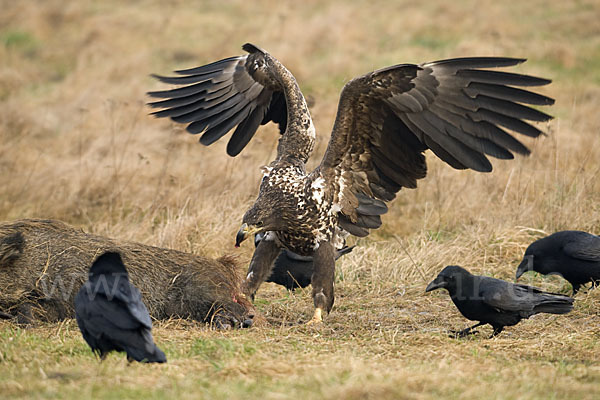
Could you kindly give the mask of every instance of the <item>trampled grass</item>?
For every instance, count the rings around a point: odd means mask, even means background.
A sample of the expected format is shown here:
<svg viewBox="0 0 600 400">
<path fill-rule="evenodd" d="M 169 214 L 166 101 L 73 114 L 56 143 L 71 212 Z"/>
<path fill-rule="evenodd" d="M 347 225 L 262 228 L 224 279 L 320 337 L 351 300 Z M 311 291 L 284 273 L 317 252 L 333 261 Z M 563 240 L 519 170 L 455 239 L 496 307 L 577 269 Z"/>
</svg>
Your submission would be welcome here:
<svg viewBox="0 0 600 400">
<path fill-rule="evenodd" d="M 238 159 L 226 157 L 223 142 L 204 149 L 178 125 L 148 117 L 145 92 L 161 87 L 148 74 L 195 66 L 239 53 L 247 40 L 269 50 L 295 74 L 305 94 L 315 99 L 312 113 L 320 140 L 310 166 L 314 166 L 324 151 L 343 84 L 354 76 L 388 65 L 470 55 L 505 55 L 530 59 L 516 71 L 547 77 L 555 81 L 542 92 L 557 99 L 550 112 L 558 118 L 542 127 L 549 135 L 536 140 L 523 139 L 534 153 L 508 161 L 494 160 L 493 174 L 454 171 L 428 154 L 429 175 L 416 190 L 402 190 L 391 206 L 381 229 L 356 242 L 357 248 L 338 262 L 336 277 L 336 305 L 322 328 L 305 327 L 313 309 L 309 289 L 289 293 L 270 284 L 262 286 L 255 301 L 268 323 L 248 330 L 219 332 L 183 320 L 156 322 L 155 337 L 170 361 L 165 365 L 130 365 L 116 354 L 100 364 L 86 347 L 73 320 L 28 329 L 0 321 L 0 397 L 43 398 L 347 398 L 598 398 L 600 394 L 599 323 L 600 291 L 578 293 L 574 312 L 565 316 L 538 315 L 504 331 L 499 337 L 488 341 L 489 327 L 470 340 L 448 339 L 446 331 L 467 326 L 445 293 L 423 294 L 424 287 L 444 265 L 459 264 L 474 272 L 510 280 L 527 244 L 544 234 L 567 228 L 600 233 L 600 26 L 598 1 L 546 1 L 500 2 L 488 0 L 431 1 L 229 2 L 91 1 L 0 1 L 0 207 L 0 220 L 34 217 L 60 219 L 94 233 L 214 256 L 237 253 L 242 266 L 250 260 L 252 245 L 235 250 L 232 245 L 244 211 L 256 196 L 259 170 L 274 154 L 278 132 L 265 126 Z M 569 285 L 558 279 L 529 275 L 525 281 L 554 291 L 570 292 Z"/>
</svg>

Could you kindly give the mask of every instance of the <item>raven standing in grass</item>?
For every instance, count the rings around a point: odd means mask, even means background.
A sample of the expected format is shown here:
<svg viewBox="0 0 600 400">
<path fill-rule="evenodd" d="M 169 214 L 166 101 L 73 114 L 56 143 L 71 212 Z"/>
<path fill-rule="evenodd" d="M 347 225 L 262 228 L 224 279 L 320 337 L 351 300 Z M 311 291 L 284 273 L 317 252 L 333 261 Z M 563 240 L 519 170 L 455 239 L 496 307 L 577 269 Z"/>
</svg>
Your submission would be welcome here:
<svg viewBox="0 0 600 400">
<path fill-rule="evenodd" d="M 313 257 L 309 256 L 302 256 L 283 248 L 279 255 L 275 261 L 273 269 L 266 282 L 272 282 L 283 286 L 290 290 L 294 290 L 297 288 L 304 288 L 310 284 L 314 270 Z M 351 252 L 354 246 L 345 246 L 340 249 L 336 250 L 335 260 L 346 254 Z M 265 238 L 263 233 L 255 234 L 255 247 Z"/>
<path fill-rule="evenodd" d="M 456 337 L 463 337 L 477 332 L 472 330 L 480 325 L 490 324 L 493 328 L 493 333 L 490 338 L 500 333 L 504 327 L 516 325 L 520 320 L 542 312 L 556 314 L 564 314 L 570 312 L 573 307 L 573 299 L 567 296 L 544 292 L 536 288 L 524 285 L 514 284 L 501 280 L 489 277 L 473 275 L 460 266 L 447 266 L 439 274 L 426 288 L 426 292 L 441 288 L 447 289 L 453 301 L 463 316 L 474 321 L 479 321 L 476 325 L 454 333 Z"/>
<path fill-rule="evenodd" d="M 112 252 L 107 252 L 97 258 L 90 269 L 88 281 L 82 286 L 75 299 L 76 320 L 84 338 L 94 352 L 100 355 L 102 361 L 111 350 L 126 352 L 129 361 L 135 360 L 141 362 L 166 362 L 165 354 L 155 345 L 151 332 L 152 324 L 148 311 L 142 300 L 139 290 L 130 283 L 127 271 L 119 254 Z"/>
<path fill-rule="evenodd" d="M 592 288 L 600 283 L 600 237 L 583 231 L 560 231 L 534 242 L 527 248 L 524 257 L 517 270 L 516 275 L 516 280 L 526 272 L 532 270 L 542 274 L 558 274 L 571 283 L 574 296 L 582 285 L 592 281 Z"/>
</svg>

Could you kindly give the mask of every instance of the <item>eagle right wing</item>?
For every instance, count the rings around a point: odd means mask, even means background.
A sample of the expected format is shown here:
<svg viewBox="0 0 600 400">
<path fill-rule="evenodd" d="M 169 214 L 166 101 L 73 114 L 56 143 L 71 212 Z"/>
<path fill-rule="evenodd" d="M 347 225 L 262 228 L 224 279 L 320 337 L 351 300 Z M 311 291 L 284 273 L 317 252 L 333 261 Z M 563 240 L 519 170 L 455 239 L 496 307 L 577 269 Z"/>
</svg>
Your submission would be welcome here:
<svg viewBox="0 0 600 400">
<path fill-rule="evenodd" d="M 204 66 L 183 70 L 175 71 L 178 77 L 153 76 L 162 82 L 182 86 L 174 89 L 149 92 L 150 97 L 166 99 L 149 103 L 150 107 L 163 109 L 152 113 L 158 117 L 168 117 L 179 123 L 188 123 L 187 131 L 193 134 L 203 133 L 199 142 L 209 146 L 237 126 L 228 143 L 227 152 L 232 157 L 240 153 L 252 138 L 260 125 L 272 121 L 278 124 L 281 133 L 285 132 L 287 124 L 287 107 L 284 94 L 276 84 L 266 87 L 253 78 L 252 74 L 256 69 L 256 63 L 263 53 L 253 45 L 246 44 L 243 48 L 252 54 L 227 58 Z"/>
</svg>

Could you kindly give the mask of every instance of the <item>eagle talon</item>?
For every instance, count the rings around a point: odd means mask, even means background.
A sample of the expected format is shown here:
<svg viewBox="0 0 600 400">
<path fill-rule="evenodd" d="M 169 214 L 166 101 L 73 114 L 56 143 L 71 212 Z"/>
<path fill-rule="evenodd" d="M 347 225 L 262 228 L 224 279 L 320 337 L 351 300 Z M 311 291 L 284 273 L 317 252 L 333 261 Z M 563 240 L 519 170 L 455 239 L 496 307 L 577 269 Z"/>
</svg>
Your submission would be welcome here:
<svg viewBox="0 0 600 400">
<path fill-rule="evenodd" d="M 311 320 L 307 322 L 306 326 L 314 325 L 318 325 L 323 323 L 322 318 L 322 309 L 320 308 L 316 308 L 313 316 Z"/>
</svg>

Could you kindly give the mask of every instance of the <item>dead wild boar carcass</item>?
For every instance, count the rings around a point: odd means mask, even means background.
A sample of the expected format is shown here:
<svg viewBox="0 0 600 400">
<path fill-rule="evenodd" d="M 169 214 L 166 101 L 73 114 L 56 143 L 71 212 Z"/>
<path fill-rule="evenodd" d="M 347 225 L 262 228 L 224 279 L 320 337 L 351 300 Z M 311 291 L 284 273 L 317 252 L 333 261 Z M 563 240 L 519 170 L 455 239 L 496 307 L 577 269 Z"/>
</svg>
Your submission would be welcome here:
<svg viewBox="0 0 600 400">
<path fill-rule="evenodd" d="M 139 288 L 152 318 L 159 319 L 174 317 L 187 318 L 210 323 L 222 328 L 250 325 L 255 313 L 253 306 L 240 292 L 240 278 L 234 258 L 227 255 L 216 260 L 193 254 L 131 242 L 125 242 L 87 233 L 56 220 L 31 220 L 0 223 L 0 317 L 15 318 L 22 323 L 31 323 L 37 321 L 54 321 L 74 317 L 74 297 L 87 278 L 89 267 L 96 258 L 108 250 L 120 253 L 129 272 L 132 283 Z"/>
</svg>

